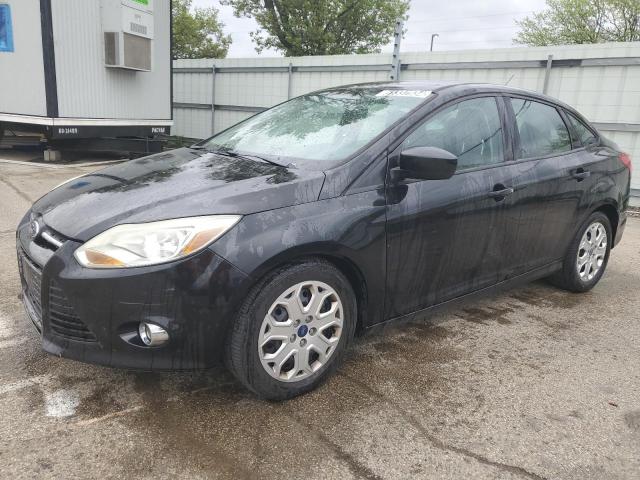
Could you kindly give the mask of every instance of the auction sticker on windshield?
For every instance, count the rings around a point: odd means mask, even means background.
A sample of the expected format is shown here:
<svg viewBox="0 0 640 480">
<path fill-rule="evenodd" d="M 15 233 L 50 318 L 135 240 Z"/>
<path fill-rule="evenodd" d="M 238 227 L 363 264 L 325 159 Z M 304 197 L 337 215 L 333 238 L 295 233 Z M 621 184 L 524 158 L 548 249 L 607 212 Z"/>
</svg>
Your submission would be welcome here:
<svg viewBox="0 0 640 480">
<path fill-rule="evenodd" d="M 431 95 L 432 91 L 424 90 L 383 90 L 376 94 L 376 96 L 381 97 L 397 96 L 400 97 L 412 97 L 425 98 Z"/>
</svg>

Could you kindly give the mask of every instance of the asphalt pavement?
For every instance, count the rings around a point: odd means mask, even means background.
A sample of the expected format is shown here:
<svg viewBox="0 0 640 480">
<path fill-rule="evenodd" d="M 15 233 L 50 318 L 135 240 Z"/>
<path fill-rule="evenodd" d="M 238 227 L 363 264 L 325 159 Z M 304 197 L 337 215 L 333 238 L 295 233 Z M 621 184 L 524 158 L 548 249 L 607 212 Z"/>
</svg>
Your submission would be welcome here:
<svg viewBox="0 0 640 480">
<path fill-rule="evenodd" d="M 33 201 L 60 182 L 97 168 L 72 165 L 55 167 L 0 163 L 0 477 L 5 478 L 239 478 L 396 479 L 400 478 L 627 479 L 640 479 L 640 219 L 630 218 L 622 243 L 613 250 L 606 275 L 594 290 L 585 294 L 566 293 L 539 281 L 428 319 L 422 319 L 358 339 L 344 367 L 319 390 L 285 403 L 265 403 L 245 391 L 222 368 L 200 373 L 137 373 L 87 365 L 43 354 L 38 336 L 22 307 L 15 254 L 15 226 Z"/>
</svg>

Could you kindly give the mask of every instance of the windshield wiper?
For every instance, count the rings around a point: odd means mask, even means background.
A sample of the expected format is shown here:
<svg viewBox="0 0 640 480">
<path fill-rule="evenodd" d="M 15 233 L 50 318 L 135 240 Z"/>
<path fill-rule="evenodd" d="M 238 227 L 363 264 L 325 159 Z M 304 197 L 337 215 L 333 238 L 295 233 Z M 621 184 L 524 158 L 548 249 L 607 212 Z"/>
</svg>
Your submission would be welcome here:
<svg viewBox="0 0 640 480">
<path fill-rule="evenodd" d="M 207 151 L 207 152 L 215 154 L 229 157 L 234 158 L 242 158 L 252 160 L 257 160 L 277 166 L 286 168 L 292 165 L 290 164 L 286 165 L 282 163 L 262 157 L 257 155 L 251 154 L 242 154 L 231 150 L 225 149 L 210 149 L 203 145 L 196 145 L 189 146 L 190 149 Z"/>
<path fill-rule="evenodd" d="M 291 165 L 286 165 L 282 163 L 259 156 L 252 154 L 242 154 L 234 151 L 223 149 L 219 149 L 217 150 L 213 149 L 209 152 L 216 154 L 230 157 L 235 158 L 242 158 L 252 160 L 257 160 L 277 166 L 282 167 L 288 167 Z"/>
</svg>

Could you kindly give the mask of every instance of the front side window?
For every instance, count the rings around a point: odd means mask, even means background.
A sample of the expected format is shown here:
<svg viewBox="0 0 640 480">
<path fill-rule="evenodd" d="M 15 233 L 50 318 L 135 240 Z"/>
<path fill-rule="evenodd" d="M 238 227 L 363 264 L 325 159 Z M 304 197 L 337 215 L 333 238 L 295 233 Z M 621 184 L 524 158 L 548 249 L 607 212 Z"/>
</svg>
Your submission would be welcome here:
<svg viewBox="0 0 640 480">
<path fill-rule="evenodd" d="M 458 171 L 471 168 L 499 163 L 504 160 L 503 141 L 503 133 L 496 101 L 494 97 L 484 97 L 463 101 L 440 111 L 427 120 L 406 138 L 401 149 L 416 147 L 435 147 L 443 149 L 458 157 Z"/>
<path fill-rule="evenodd" d="M 517 159 L 525 159 L 560 154 L 571 150 L 571 142 L 569 133 L 560 115 L 554 107 L 534 101 L 512 98 L 511 102 L 515 115 L 520 141 L 520 150 Z"/>
<path fill-rule="evenodd" d="M 265 156 L 271 156 L 275 159 L 286 158 L 325 161 L 341 160 L 350 156 L 366 145 L 429 97 L 430 92 L 422 91 L 388 90 L 379 87 L 338 89 L 313 93 L 296 98 L 257 115 L 211 138 L 204 144 L 204 148 Z"/>
<path fill-rule="evenodd" d="M 573 128 L 573 130 L 577 136 L 575 146 L 585 146 L 590 145 L 596 142 L 596 138 L 592 131 L 584 125 L 585 124 L 572 114 L 568 112 L 566 112 L 568 118 Z"/>
</svg>

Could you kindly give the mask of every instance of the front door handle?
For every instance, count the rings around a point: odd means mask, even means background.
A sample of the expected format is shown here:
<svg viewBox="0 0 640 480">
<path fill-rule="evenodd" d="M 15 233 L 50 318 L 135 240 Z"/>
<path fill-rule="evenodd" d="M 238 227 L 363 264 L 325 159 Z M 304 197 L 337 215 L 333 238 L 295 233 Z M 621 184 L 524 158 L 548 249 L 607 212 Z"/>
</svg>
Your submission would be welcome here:
<svg viewBox="0 0 640 480">
<path fill-rule="evenodd" d="M 502 188 L 502 189 L 490 191 L 488 194 L 488 196 L 497 200 L 501 200 L 506 197 L 514 193 L 514 189 L 512 188 Z"/>
<path fill-rule="evenodd" d="M 587 178 L 591 175 L 591 172 L 582 168 L 579 168 L 572 173 L 573 178 L 577 180 L 579 182 Z"/>
</svg>

